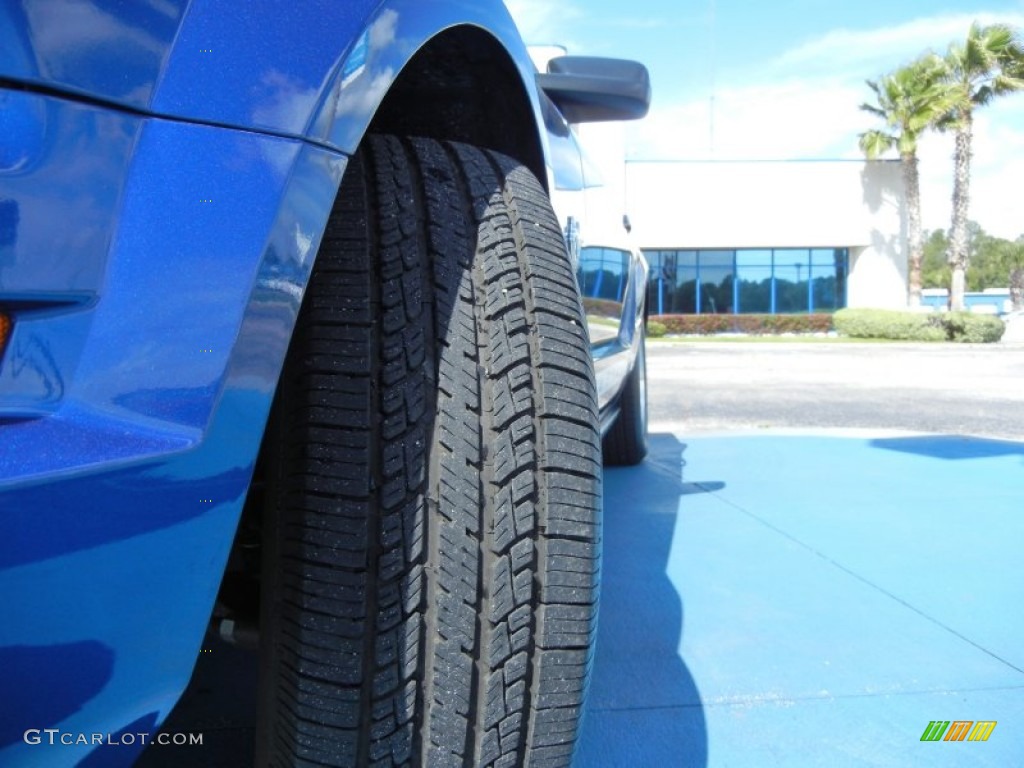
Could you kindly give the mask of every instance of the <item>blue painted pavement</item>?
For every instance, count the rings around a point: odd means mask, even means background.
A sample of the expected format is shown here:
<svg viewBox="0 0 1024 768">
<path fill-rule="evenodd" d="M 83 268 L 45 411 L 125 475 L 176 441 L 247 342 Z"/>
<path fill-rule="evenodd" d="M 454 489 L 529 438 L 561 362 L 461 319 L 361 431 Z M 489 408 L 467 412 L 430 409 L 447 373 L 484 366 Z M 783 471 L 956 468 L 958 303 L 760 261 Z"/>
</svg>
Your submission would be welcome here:
<svg viewBox="0 0 1024 768">
<path fill-rule="evenodd" d="M 580 766 L 679 766 L 683 768 L 843 766 L 1024 766 L 1024 444 L 953 436 L 882 436 L 760 433 L 753 435 L 653 435 L 651 455 L 641 467 L 605 472 L 605 544 L 598 648 L 584 728 Z M 932 720 L 998 721 L 987 742 L 921 742 L 921 737 Z"/>
</svg>

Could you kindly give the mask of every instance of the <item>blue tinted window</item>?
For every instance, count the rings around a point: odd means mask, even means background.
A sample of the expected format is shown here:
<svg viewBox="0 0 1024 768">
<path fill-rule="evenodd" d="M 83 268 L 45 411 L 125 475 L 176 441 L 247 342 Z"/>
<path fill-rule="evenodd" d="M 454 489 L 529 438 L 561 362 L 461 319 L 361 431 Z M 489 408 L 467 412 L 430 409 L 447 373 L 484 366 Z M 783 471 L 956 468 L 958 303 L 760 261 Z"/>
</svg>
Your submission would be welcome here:
<svg viewBox="0 0 1024 768">
<path fill-rule="evenodd" d="M 626 288 L 630 256 L 628 252 L 617 249 L 594 247 L 586 247 L 581 249 L 577 276 L 583 296 L 587 298 L 598 298 L 621 302 Z"/>
<path fill-rule="evenodd" d="M 651 314 L 691 314 L 696 312 L 697 276 L 697 251 L 661 250 L 645 251 L 650 267 L 648 299 Z"/>
<path fill-rule="evenodd" d="M 651 266 L 648 300 L 652 314 L 684 313 L 798 313 L 812 311 L 832 311 L 845 307 L 849 254 L 846 248 L 785 249 L 701 250 L 651 250 L 645 252 Z"/>
<path fill-rule="evenodd" d="M 735 301 L 733 289 L 735 251 L 699 251 L 698 256 L 700 291 L 699 301 L 701 313 L 717 314 L 732 313 Z"/>
<path fill-rule="evenodd" d="M 808 311 L 809 303 L 808 283 L 810 272 L 809 250 L 805 249 L 780 249 L 775 251 L 774 277 L 775 275 L 776 313 L 795 313 Z"/>
<path fill-rule="evenodd" d="M 770 313 L 772 309 L 772 251 L 768 249 L 737 250 L 735 256 L 737 269 L 736 276 L 737 285 L 736 292 L 737 305 L 735 311 L 739 313 Z"/>
<path fill-rule="evenodd" d="M 848 257 L 846 249 L 830 249 L 827 253 L 831 259 L 825 260 L 823 256 L 821 263 L 812 263 L 812 276 L 811 280 L 812 298 L 812 310 L 817 311 L 833 311 L 846 306 L 846 277 L 848 266 L 847 261 Z"/>
</svg>

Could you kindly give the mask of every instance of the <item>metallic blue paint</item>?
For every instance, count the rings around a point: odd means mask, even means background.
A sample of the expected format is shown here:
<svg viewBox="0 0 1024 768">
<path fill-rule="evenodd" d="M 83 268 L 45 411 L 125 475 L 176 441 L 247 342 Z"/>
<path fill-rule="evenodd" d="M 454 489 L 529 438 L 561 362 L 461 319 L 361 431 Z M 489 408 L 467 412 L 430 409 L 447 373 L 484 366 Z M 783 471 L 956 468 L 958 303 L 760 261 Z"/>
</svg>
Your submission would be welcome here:
<svg viewBox="0 0 1024 768">
<path fill-rule="evenodd" d="M 97 643 L 113 655 L 111 677 L 93 697 L 75 704 L 73 715 L 23 723 L 25 728 L 60 726 L 64 731 L 114 732 L 152 713 L 154 724 L 167 715 L 189 678 L 209 617 L 248 486 L 274 388 L 311 266 L 345 163 L 343 156 L 298 141 L 159 120 L 130 118 L 141 122 L 117 217 L 96 299 L 83 310 L 17 322 L 16 349 L 28 327 L 40 346 L 71 346 L 80 351 L 64 370 L 53 355 L 54 377 L 63 383 L 57 405 L 47 417 L 11 420 L 0 426 L 0 509 L 6 534 L 0 541 L 0 652 L 66 643 Z M 75 764 L 89 749 L 61 746 L 56 754 L 19 742 L 0 752 L 0 764 Z M 40 699 L 68 706 L 60 696 L 66 685 L 13 689 L 0 673 L 0 696 L 16 712 L 37 712 Z M 72 345 L 60 336 L 68 318 L 88 315 L 87 338 Z M 11 356 L 3 365 L 15 390 L 25 375 Z M 83 657 L 80 674 L 90 676 L 90 661 L 107 666 L 107 655 Z"/>
<path fill-rule="evenodd" d="M 517 65 L 534 106 L 538 131 L 543 130 L 533 66 L 503 2 L 392 0 L 382 3 L 372 0 L 284 4 L 273 0 L 251 0 L 243 4 L 228 0 L 138 0 L 128 4 L 105 0 L 72 0 L 62 3 L 23 0 L 0 6 L 0 77 L 76 93 L 149 114 L 304 138 L 351 154 L 357 147 L 378 105 L 411 57 L 436 35 L 457 26 L 472 26 L 488 31 Z"/>
<path fill-rule="evenodd" d="M 185 0 L 135 0 L 127 4 L 112 0 L 66 0 L 57 3 L 40 0 L 11 0 L 0 5 L 0 77 L 93 96 L 140 110 L 146 109 L 189 2 Z"/>
<path fill-rule="evenodd" d="M 168 0 L 126 3 L 98 0 L 58 3 L 25 0 L 0 4 L 0 307 L 14 315 L 14 334 L 0 363 L 0 717 L 0 765 L 123 764 L 130 751 L 26 744 L 21 735 L 27 727 L 89 733 L 154 728 L 165 718 L 187 683 L 207 625 L 249 484 L 280 370 L 312 265 L 344 168 L 390 85 L 422 44 L 455 25 L 470 24 L 489 31 L 516 63 L 533 103 L 537 140 L 549 147 L 529 59 L 502 3 L 404 0 L 289 5 L 263 0 L 242 5 L 224 0 Z M 51 670 L 27 686 L 12 670 Z"/>
<path fill-rule="evenodd" d="M 192 0 L 175 40 L 151 105 L 153 112 L 215 123 L 323 140 L 323 132 L 311 133 L 308 129 L 346 55 L 365 31 L 369 16 L 377 3 L 372 0 L 345 2 L 283 3 L 272 0 L 255 0 L 241 4 L 232 0 Z"/>
</svg>

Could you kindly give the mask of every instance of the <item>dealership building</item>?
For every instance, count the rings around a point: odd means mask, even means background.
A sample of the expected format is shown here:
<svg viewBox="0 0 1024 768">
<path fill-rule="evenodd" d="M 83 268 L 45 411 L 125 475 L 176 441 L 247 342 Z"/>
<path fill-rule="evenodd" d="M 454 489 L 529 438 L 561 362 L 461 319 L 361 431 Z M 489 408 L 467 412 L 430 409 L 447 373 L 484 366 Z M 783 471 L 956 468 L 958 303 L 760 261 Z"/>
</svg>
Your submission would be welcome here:
<svg viewBox="0 0 1024 768">
<path fill-rule="evenodd" d="M 831 160 L 763 161 L 625 161 L 622 137 L 608 126 L 581 126 L 581 136 L 604 180 L 604 187 L 593 192 L 589 215 L 615 216 L 615 209 L 627 212 L 637 245 L 643 250 L 652 268 L 648 296 L 651 313 L 795 313 L 834 310 L 845 307 L 905 308 L 907 304 L 906 224 L 903 183 L 898 161 Z"/>
</svg>

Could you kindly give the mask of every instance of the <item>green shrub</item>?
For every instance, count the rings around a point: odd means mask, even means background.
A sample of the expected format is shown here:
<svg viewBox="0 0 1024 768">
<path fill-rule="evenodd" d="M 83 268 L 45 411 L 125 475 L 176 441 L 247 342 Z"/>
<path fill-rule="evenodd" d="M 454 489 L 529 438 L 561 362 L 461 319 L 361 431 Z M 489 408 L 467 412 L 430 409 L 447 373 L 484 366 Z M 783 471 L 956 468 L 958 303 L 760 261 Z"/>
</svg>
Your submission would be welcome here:
<svg viewBox="0 0 1024 768">
<path fill-rule="evenodd" d="M 728 315 L 659 315 L 658 321 L 665 325 L 668 333 L 677 334 L 706 334 L 727 332 L 731 330 Z"/>
<path fill-rule="evenodd" d="M 584 311 L 587 316 L 594 316 L 618 320 L 622 312 L 622 304 L 604 299 L 584 297 L 582 300 Z"/>
<path fill-rule="evenodd" d="M 1005 329 L 1005 324 L 1001 319 L 988 315 L 976 315 L 964 312 L 941 314 L 942 321 L 949 340 L 968 343 L 991 343 L 1000 341 Z"/>
<path fill-rule="evenodd" d="M 667 328 L 663 323 L 653 320 L 648 320 L 646 327 L 647 337 L 656 338 L 664 336 L 667 332 Z"/>
<path fill-rule="evenodd" d="M 835 330 L 842 335 L 854 338 L 867 338 L 918 341 L 942 341 L 947 338 L 945 330 L 936 321 L 938 315 L 903 311 L 875 309 L 844 309 L 836 312 L 834 316 Z"/>
<path fill-rule="evenodd" d="M 749 314 L 655 315 L 650 322 L 656 322 L 665 327 L 667 334 L 700 335 L 722 333 L 774 334 L 787 333 L 823 333 L 832 330 L 832 314 L 814 313 L 812 314 Z"/>
<path fill-rule="evenodd" d="M 873 309 L 844 309 L 835 313 L 834 320 L 835 328 L 840 334 L 855 338 L 874 338 L 915 341 L 952 341 L 974 343 L 988 343 L 998 341 L 1001 337 L 1005 327 L 1002 321 L 996 317 L 966 313 L 927 313 Z"/>
</svg>

